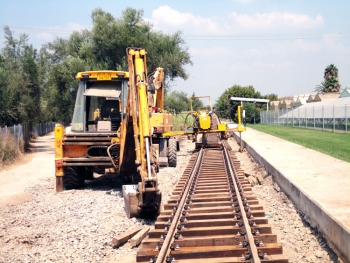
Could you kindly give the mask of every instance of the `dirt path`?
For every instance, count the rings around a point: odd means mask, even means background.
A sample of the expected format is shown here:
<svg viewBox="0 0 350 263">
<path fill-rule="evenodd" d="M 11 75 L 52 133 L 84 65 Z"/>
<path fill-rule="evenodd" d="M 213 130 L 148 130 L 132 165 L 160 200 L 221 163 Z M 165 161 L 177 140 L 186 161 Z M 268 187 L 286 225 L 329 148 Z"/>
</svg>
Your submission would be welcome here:
<svg viewBox="0 0 350 263">
<path fill-rule="evenodd" d="M 54 151 L 53 147 L 54 143 L 53 131 L 51 133 L 33 140 L 31 146 L 32 155 L 27 163 L 24 164 L 12 165 L 5 170 L 0 172 L 0 207 L 3 207 L 8 204 L 10 205 L 23 203 L 29 201 L 33 198 L 32 194 L 25 192 L 26 187 L 31 187 L 38 184 L 42 181 L 46 181 L 54 176 Z"/>
</svg>

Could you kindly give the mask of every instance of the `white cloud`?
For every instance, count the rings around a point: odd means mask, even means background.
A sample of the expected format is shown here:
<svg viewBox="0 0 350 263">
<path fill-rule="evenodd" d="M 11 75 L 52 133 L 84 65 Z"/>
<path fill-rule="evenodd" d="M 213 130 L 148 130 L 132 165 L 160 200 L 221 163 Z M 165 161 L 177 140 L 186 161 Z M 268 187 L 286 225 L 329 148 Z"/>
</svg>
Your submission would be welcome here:
<svg viewBox="0 0 350 263">
<path fill-rule="evenodd" d="M 69 23 L 64 26 L 58 26 L 43 28 L 31 28 L 28 33 L 34 36 L 30 38 L 34 40 L 36 39 L 42 41 L 48 42 L 52 41 L 57 37 L 69 37 L 70 34 L 74 31 L 79 31 L 84 29 L 88 27 L 86 27 L 77 23 Z M 31 34 L 32 30 L 36 34 Z"/>
<path fill-rule="evenodd" d="M 79 31 L 85 29 L 87 29 L 87 27 L 79 24 L 77 23 L 69 23 L 62 29 L 66 30 Z"/>
<path fill-rule="evenodd" d="M 350 46 L 345 46 L 341 43 L 340 39 L 341 35 L 338 33 L 331 33 L 324 35 L 322 39 L 322 44 L 329 50 L 335 51 L 338 53 L 350 53 Z"/>
<path fill-rule="evenodd" d="M 298 51 L 309 52 L 319 52 L 320 50 L 320 46 L 319 42 L 312 41 L 308 41 L 301 39 L 299 39 L 293 42 L 295 43 L 291 44 L 293 45 L 293 49 Z"/>
<path fill-rule="evenodd" d="M 245 4 L 249 4 L 253 2 L 255 0 L 235 0 L 233 1 Z"/>
<path fill-rule="evenodd" d="M 233 51 L 225 47 L 211 47 L 207 48 L 190 48 L 189 51 L 192 55 L 197 55 L 203 57 L 224 57 L 222 56 L 228 57 L 232 56 Z"/>
<path fill-rule="evenodd" d="M 319 14 L 314 17 L 304 14 L 298 14 L 278 12 L 263 13 L 245 14 L 241 14 L 234 12 L 218 17 L 205 17 L 199 16 L 186 12 L 180 12 L 167 5 L 163 5 L 152 11 L 152 17 L 148 21 L 153 24 L 156 30 L 161 30 L 165 32 L 173 32 L 181 29 L 188 37 L 199 36 L 214 36 L 235 35 L 244 38 L 250 37 L 248 34 L 259 31 L 255 38 L 268 37 L 272 38 L 291 35 L 292 33 L 285 30 L 307 30 L 319 28 L 324 25 L 324 18 Z M 285 34 L 272 35 L 277 32 L 282 32 Z M 264 31 L 262 36 L 261 32 L 262 28 Z M 238 35 L 244 32 L 244 35 Z"/>
<path fill-rule="evenodd" d="M 281 62 L 275 63 L 269 63 L 258 60 L 259 61 L 254 62 L 253 65 L 260 68 L 270 68 L 274 69 L 279 68 L 277 69 L 287 68 L 293 65 L 292 64 L 292 63 L 288 61 Z"/>
<path fill-rule="evenodd" d="M 256 13 L 252 15 L 244 14 L 239 14 L 233 11 L 229 16 L 234 23 L 240 27 L 245 28 L 278 28 L 283 27 L 300 28 L 304 28 L 309 29 L 319 27 L 323 25 L 324 21 L 322 16 L 318 14 L 315 18 L 313 18 L 307 15 L 303 15 L 287 13 L 276 12 L 266 13 Z"/>
<path fill-rule="evenodd" d="M 252 48 L 248 50 L 248 53 L 253 56 L 259 56 L 263 53 L 262 50 L 260 50 L 256 48 Z"/>
<path fill-rule="evenodd" d="M 204 32 L 215 32 L 220 29 L 220 25 L 212 18 L 204 18 L 199 16 L 195 16 L 190 13 L 182 13 L 166 5 L 153 10 L 151 22 L 157 29 L 186 30 L 187 33 L 190 33 L 194 31 L 194 29 L 199 30 Z"/>
<path fill-rule="evenodd" d="M 52 41 L 54 39 L 54 35 L 51 33 L 43 32 L 39 32 L 37 33 L 36 33 L 35 37 L 38 39 L 48 42 L 48 41 Z"/>
</svg>

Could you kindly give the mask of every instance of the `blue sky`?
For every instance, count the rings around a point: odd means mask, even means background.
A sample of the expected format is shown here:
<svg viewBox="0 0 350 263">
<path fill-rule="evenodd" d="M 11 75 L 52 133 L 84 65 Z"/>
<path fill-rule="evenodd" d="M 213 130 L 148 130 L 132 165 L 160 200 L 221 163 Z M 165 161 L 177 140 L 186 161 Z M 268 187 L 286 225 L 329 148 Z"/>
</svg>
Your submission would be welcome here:
<svg viewBox="0 0 350 263">
<path fill-rule="evenodd" d="M 210 95 L 214 101 L 228 88 L 235 84 L 244 85 L 253 85 L 255 89 L 263 94 L 275 93 L 281 96 L 290 96 L 300 94 L 310 94 L 322 80 L 325 67 L 330 64 L 335 64 L 339 71 L 339 81 L 343 88 L 350 84 L 350 0 L 344 0 L 307 0 L 284 1 L 264 0 L 248 0 L 156 1 L 141 1 L 131 0 L 127 1 L 105 0 L 96 1 L 56 0 L 0 0 L 0 26 L 8 25 L 18 35 L 23 32 L 29 34 L 29 40 L 37 49 L 44 43 L 52 40 L 56 37 L 68 37 L 71 31 L 92 27 L 90 16 L 93 9 L 100 7 L 118 18 L 127 6 L 144 10 L 144 18 L 154 25 L 154 29 L 166 33 L 173 33 L 178 30 L 182 31 L 194 65 L 186 67 L 190 77 L 185 81 L 178 79 L 172 83 L 172 90 L 184 91 L 190 95 L 194 92 L 198 95 Z M 4 46 L 3 29 L 0 33 L 0 47 Z"/>
</svg>

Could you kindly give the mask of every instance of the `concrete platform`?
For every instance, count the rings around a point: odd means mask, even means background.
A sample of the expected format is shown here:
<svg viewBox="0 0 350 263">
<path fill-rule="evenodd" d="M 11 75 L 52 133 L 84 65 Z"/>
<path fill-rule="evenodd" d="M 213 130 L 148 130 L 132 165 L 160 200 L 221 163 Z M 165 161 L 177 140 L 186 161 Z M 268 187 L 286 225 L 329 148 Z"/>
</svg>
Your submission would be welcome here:
<svg viewBox="0 0 350 263">
<path fill-rule="evenodd" d="M 307 148 L 249 128 L 247 128 L 247 131 L 242 133 L 242 142 L 243 146 L 247 151 L 257 162 L 265 167 L 268 173 L 272 175 L 283 191 L 310 220 L 313 227 L 317 227 L 318 231 L 322 233 L 331 247 L 334 249 L 345 262 L 350 262 L 350 163 L 335 158 Z M 235 136 L 239 143 L 238 131 Z M 350 150 L 350 142 L 344 142 L 349 144 L 349 152 Z"/>
</svg>

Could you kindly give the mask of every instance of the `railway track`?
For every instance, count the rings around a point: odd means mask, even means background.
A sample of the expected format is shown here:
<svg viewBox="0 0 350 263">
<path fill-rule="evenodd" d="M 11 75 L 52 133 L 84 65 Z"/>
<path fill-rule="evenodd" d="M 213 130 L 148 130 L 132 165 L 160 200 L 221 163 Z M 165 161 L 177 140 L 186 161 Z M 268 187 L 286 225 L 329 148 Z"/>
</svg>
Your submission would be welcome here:
<svg viewBox="0 0 350 263">
<path fill-rule="evenodd" d="M 249 182 L 245 179 L 243 171 L 227 141 L 221 141 L 221 147 L 213 148 L 201 148 L 192 156 L 170 199 L 159 216 L 155 225 L 155 229 L 150 231 L 147 238 L 140 245 L 136 258 L 136 262 L 243 262 L 273 262 L 284 263 L 289 261 L 282 253 L 282 246 L 277 241 L 277 236 L 272 232 L 263 208 L 252 193 Z"/>
</svg>

